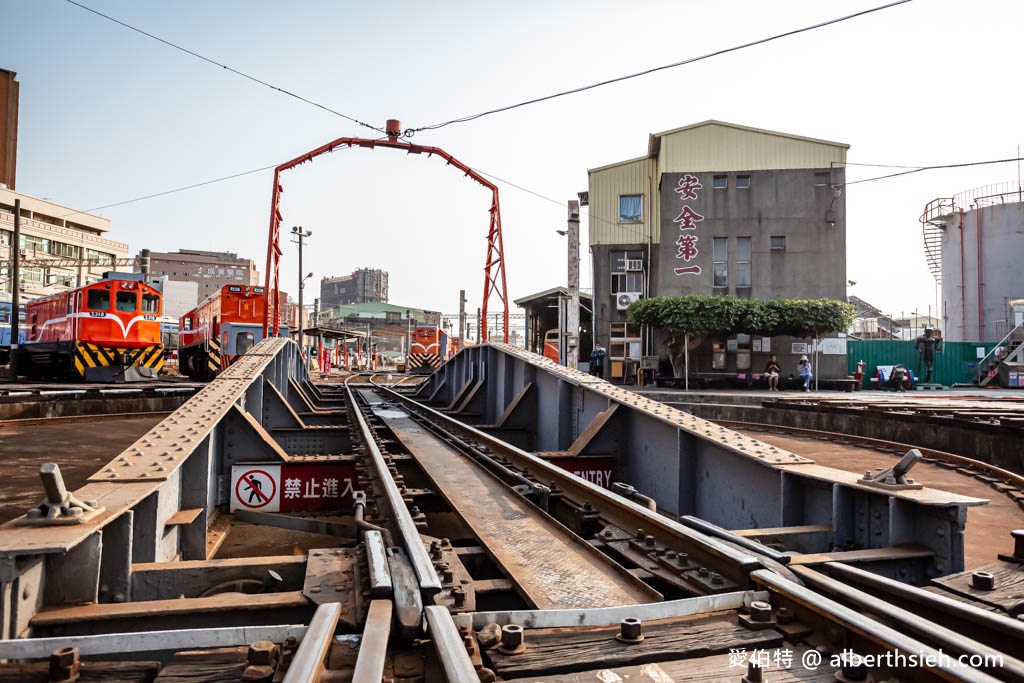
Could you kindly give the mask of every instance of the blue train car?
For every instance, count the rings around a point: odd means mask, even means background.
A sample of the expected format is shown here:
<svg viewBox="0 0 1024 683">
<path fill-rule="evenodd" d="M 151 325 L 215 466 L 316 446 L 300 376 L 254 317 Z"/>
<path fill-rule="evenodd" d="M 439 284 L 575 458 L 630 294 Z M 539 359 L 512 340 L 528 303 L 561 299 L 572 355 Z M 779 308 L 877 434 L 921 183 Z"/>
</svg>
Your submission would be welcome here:
<svg viewBox="0 0 1024 683">
<path fill-rule="evenodd" d="M 12 302 L 8 301 L 0 301 L 0 365 L 7 365 L 10 361 L 12 309 Z M 25 342 L 25 310 L 24 305 L 19 305 L 19 345 Z"/>
</svg>

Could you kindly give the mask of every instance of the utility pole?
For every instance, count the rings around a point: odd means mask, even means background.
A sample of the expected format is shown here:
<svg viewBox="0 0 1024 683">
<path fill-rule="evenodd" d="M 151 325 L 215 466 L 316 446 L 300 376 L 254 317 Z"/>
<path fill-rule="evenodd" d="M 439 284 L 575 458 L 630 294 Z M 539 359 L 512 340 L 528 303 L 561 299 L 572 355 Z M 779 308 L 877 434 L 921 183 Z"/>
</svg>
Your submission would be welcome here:
<svg viewBox="0 0 1024 683">
<path fill-rule="evenodd" d="M 319 309 L 320 299 L 316 298 L 314 301 L 314 317 L 313 319 L 316 326 L 317 333 L 316 338 L 317 342 L 316 345 L 317 359 L 318 365 L 320 362 L 320 358 L 322 343 L 322 338 L 320 330 L 319 317 Z M 323 371 L 322 366 L 319 370 Z"/>
<path fill-rule="evenodd" d="M 20 277 L 21 255 L 20 238 L 21 234 L 20 211 L 21 202 L 19 197 L 14 200 L 14 222 L 11 248 L 13 260 L 11 278 L 12 284 L 10 344 L 9 366 L 12 370 L 11 374 L 12 378 L 16 378 L 17 374 L 16 358 L 18 354 L 20 317 Z"/>
<path fill-rule="evenodd" d="M 465 348 L 467 331 L 466 324 L 466 317 L 465 304 L 467 303 L 464 289 L 460 290 L 459 313 L 459 331 L 460 343 L 464 349 Z"/>
<path fill-rule="evenodd" d="M 406 331 L 405 346 L 403 350 L 403 354 L 405 357 L 407 370 L 409 361 L 408 357 L 411 350 L 411 327 L 412 323 L 411 318 L 411 313 L 410 309 L 406 309 L 406 325 L 407 329 Z"/>
<path fill-rule="evenodd" d="M 304 323 L 303 300 L 303 292 L 305 279 L 310 276 L 303 277 L 303 253 L 304 239 L 311 236 L 311 231 L 304 231 L 302 226 L 294 226 L 290 232 L 298 238 L 292 241 L 298 244 L 299 287 L 298 298 L 298 325 L 297 336 L 300 350 L 304 355 L 305 349 L 303 334 Z"/>
<path fill-rule="evenodd" d="M 482 334 L 483 329 L 487 324 L 486 320 L 483 319 L 481 315 L 481 310 L 479 307 L 477 310 L 477 319 L 478 327 L 476 340 L 478 344 L 482 338 L 481 334 Z"/>
<path fill-rule="evenodd" d="M 580 305 L 579 286 L 580 267 L 579 252 L 579 221 L 580 209 L 578 200 L 569 200 L 568 205 L 568 287 L 569 296 L 566 320 L 566 330 L 563 330 L 566 348 L 565 357 L 565 365 L 571 369 L 578 369 L 579 353 Z"/>
</svg>

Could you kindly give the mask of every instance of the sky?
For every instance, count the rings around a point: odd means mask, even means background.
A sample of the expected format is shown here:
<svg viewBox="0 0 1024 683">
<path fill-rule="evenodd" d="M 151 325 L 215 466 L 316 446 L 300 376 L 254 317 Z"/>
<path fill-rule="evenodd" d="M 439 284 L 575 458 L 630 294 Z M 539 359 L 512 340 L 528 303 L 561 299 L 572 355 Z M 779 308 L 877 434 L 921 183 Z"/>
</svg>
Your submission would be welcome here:
<svg viewBox="0 0 1024 683">
<path fill-rule="evenodd" d="M 849 144 L 846 203 L 848 292 L 894 315 L 936 306 L 936 286 L 925 262 L 919 218 L 927 201 L 988 185 L 1019 182 L 1018 162 L 926 171 L 889 179 L 854 183 L 901 170 L 872 164 L 919 167 L 1016 158 L 1023 142 L 1020 95 L 1014 79 L 1024 4 L 1018 0 L 915 0 L 865 16 L 654 74 L 414 135 L 412 143 L 441 147 L 473 168 L 499 179 L 509 301 L 566 282 L 565 202 L 587 188 L 587 169 L 645 155 L 649 134 L 712 119 Z M 457 2 L 265 2 L 261 0 L 79 0 L 91 8 L 360 121 L 380 127 L 394 117 L 407 129 L 429 125 L 674 62 L 879 6 L 883 1 L 749 0 Z M 21 88 L 17 190 L 83 211 L 282 163 L 338 137 L 379 137 L 379 133 L 157 42 L 62 0 L 0 0 L 0 66 L 17 72 Z M 296 225 L 313 232 L 304 253 L 308 297 L 319 292 L 319 279 L 367 267 L 389 271 L 391 303 L 447 312 L 458 311 L 458 290 L 466 289 L 470 311 L 481 305 L 490 193 L 440 161 L 389 150 L 348 149 L 283 174 L 283 232 Z M 202 249 L 237 252 L 265 270 L 272 169 L 96 212 L 112 220 L 109 237 L 151 250 Z M 283 240 L 282 289 L 294 295 L 298 277 L 296 246 Z M 581 285 L 592 286 L 584 245 Z"/>
</svg>

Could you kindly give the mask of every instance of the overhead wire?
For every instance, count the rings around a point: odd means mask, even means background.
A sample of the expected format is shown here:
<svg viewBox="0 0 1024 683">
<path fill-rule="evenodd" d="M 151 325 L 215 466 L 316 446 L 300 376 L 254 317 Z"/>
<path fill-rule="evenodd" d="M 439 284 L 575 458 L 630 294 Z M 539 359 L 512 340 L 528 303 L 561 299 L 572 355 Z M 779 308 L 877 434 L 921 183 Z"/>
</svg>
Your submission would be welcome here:
<svg viewBox="0 0 1024 683">
<path fill-rule="evenodd" d="M 203 55 L 113 17 L 74 0 L 65 0 L 66 2 L 154 40 L 206 62 L 231 72 L 236 75 L 254 82 L 362 126 L 378 132 L 386 134 L 384 129 L 370 124 L 280 87 L 227 65 L 216 61 Z"/>
<path fill-rule="evenodd" d="M 869 14 L 911 2 L 913 0 L 896 0 L 886 4 L 767 37 L 656 67 L 547 95 L 430 125 L 407 129 L 404 134 L 407 138 L 420 131 L 439 129 L 453 124 L 469 122 L 483 117 L 582 92 L 694 63 L 733 52 L 745 49 L 843 22 Z"/>
</svg>

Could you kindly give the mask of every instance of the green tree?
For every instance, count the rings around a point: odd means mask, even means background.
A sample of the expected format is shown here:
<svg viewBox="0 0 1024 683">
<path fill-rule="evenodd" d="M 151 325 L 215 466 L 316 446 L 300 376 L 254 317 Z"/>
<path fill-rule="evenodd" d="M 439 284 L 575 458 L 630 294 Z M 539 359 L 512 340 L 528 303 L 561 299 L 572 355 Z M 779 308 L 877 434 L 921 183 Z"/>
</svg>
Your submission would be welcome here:
<svg viewBox="0 0 1024 683">
<path fill-rule="evenodd" d="M 854 317 L 854 307 L 844 302 L 825 299 L 811 300 L 790 299 L 766 301 L 710 296 L 672 296 L 641 299 L 632 303 L 627 312 L 629 322 L 659 329 L 667 334 L 664 341 L 669 352 L 669 359 L 676 377 L 682 376 L 685 353 L 697 348 L 710 337 L 731 335 L 738 333 L 767 336 L 819 336 L 828 332 L 846 329 Z M 689 337 L 689 349 L 685 342 Z"/>
</svg>

